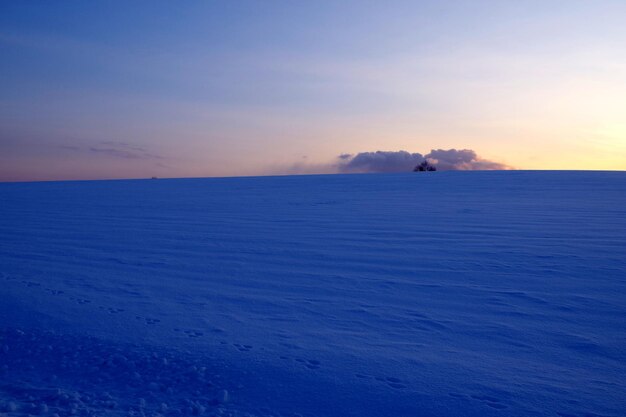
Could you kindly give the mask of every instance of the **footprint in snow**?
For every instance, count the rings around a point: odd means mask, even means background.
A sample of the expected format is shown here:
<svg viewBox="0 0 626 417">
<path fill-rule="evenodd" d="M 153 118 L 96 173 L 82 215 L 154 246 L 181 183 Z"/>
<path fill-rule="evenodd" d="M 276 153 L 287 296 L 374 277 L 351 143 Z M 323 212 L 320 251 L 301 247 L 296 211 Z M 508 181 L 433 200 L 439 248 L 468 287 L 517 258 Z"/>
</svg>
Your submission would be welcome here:
<svg viewBox="0 0 626 417">
<path fill-rule="evenodd" d="M 238 344 L 236 343 L 232 345 L 238 350 L 242 352 L 247 352 L 249 351 L 254 347 L 251 345 Z"/>
<path fill-rule="evenodd" d="M 282 360 L 293 360 L 301 364 L 308 369 L 312 370 L 319 369 L 321 364 L 322 363 L 318 360 L 314 359 L 309 359 L 297 357 L 293 358 L 288 356 L 282 355 L 278 357 Z"/>
<path fill-rule="evenodd" d="M 311 370 L 319 369 L 321 364 L 320 361 L 312 359 L 296 358 L 294 360 L 302 364 L 307 368 Z"/>
<path fill-rule="evenodd" d="M 403 389 L 408 387 L 401 379 L 394 377 L 376 376 L 376 377 L 364 374 L 355 374 L 356 378 L 367 379 L 374 378 L 375 380 L 385 384 L 390 387 L 396 389 Z"/>
<path fill-rule="evenodd" d="M 181 332 L 185 334 L 189 337 L 192 338 L 196 338 L 204 336 L 204 333 L 200 331 L 194 330 L 187 330 L 178 328 L 174 328 L 174 331 L 177 332 Z"/>
<path fill-rule="evenodd" d="M 79 298 L 71 297 L 69 299 L 76 302 L 78 304 L 82 305 L 91 303 L 91 300 Z"/>
<path fill-rule="evenodd" d="M 507 408 L 507 406 L 503 404 L 501 404 L 501 400 L 497 398 L 486 395 L 471 395 L 471 397 L 484 403 L 488 406 L 497 409 L 503 409 Z"/>
<path fill-rule="evenodd" d="M 406 386 L 401 379 L 393 377 L 384 377 L 384 383 L 385 381 L 389 387 L 396 389 L 402 389 L 407 388 L 407 384 Z"/>
<path fill-rule="evenodd" d="M 139 320 L 143 321 L 147 324 L 149 325 L 153 325 L 158 323 L 162 320 L 153 318 L 139 316 L 135 316 L 136 319 Z"/>
</svg>

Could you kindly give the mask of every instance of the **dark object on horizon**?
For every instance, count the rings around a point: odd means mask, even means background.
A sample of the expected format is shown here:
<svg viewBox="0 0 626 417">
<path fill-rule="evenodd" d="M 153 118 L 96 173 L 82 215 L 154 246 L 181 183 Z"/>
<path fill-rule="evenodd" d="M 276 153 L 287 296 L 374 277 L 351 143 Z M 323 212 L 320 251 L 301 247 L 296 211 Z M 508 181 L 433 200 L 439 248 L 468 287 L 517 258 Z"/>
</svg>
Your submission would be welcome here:
<svg viewBox="0 0 626 417">
<path fill-rule="evenodd" d="M 424 161 L 415 167 L 413 171 L 415 172 L 430 171 L 435 171 L 437 170 L 435 166 L 430 164 L 427 160 L 424 160 Z"/>
<path fill-rule="evenodd" d="M 151 177 L 152 181 L 153 180 L 159 179 L 155 176 Z"/>
</svg>

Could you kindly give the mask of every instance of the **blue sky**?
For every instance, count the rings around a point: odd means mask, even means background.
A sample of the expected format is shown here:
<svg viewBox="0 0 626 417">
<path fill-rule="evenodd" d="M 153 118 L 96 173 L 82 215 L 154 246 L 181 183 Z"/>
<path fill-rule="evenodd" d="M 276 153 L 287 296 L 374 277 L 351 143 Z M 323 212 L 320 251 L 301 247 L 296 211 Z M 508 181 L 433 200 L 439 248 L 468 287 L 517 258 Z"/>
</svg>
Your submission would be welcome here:
<svg viewBox="0 0 626 417">
<path fill-rule="evenodd" d="M 251 175 L 282 173 L 333 172 L 338 154 L 380 150 L 428 153 L 432 149 L 471 149 L 486 159 L 525 169 L 599 169 L 626 169 L 626 4 L 622 1 L 543 1 L 241 2 L 57 2 L 15 1 L 0 5 L 0 180 Z"/>
</svg>

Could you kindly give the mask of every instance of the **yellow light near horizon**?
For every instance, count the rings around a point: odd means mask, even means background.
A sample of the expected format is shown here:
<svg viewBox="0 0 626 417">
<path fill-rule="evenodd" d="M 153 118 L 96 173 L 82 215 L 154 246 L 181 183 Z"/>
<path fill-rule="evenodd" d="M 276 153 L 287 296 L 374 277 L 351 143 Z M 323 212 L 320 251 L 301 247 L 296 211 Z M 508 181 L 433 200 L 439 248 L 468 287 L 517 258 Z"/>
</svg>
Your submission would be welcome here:
<svg viewBox="0 0 626 417">
<path fill-rule="evenodd" d="M 611 148 L 622 151 L 626 150 L 626 124 L 612 124 L 598 129 L 597 134 L 600 143 L 610 149 Z"/>
<path fill-rule="evenodd" d="M 608 124 L 597 129 L 592 136 L 591 143 L 597 155 L 599 165 L 612 169 L 626 170 L 626 124 Z"/>
</svg>

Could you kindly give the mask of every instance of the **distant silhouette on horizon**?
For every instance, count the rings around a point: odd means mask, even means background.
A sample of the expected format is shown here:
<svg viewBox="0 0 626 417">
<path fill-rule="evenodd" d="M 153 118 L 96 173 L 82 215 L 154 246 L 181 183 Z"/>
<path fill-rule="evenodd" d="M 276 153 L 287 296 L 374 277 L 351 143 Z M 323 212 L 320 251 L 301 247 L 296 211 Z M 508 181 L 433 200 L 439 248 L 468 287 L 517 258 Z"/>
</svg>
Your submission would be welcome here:
<svg viewBox="0 0 626 417">
<path fill-rule="evenodd" d="M 416 172 L 431 171 L 435 171 L 437 170 L 436 166 L 435 166 L 431 164 L 426 160 L 424 160 L 424 161 L 416 166 L 413 171 Z"/>
</svg>

